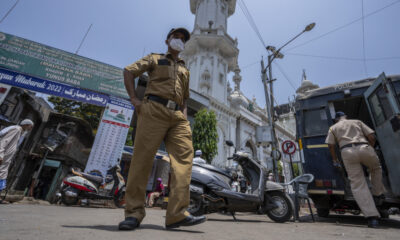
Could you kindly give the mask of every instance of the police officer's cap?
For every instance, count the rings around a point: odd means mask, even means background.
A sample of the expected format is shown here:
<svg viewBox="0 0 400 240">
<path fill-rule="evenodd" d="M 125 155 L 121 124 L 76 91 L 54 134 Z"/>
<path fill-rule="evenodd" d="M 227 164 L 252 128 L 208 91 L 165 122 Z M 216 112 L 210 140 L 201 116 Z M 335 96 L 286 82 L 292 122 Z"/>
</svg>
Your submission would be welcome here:
<svg viewBox="0 0 400 240">
<path fill-rule="evenodd" d="M 339 112 L 336 112 L 335 117 L 335 119 L 340 119 L 338 118 L 342 117 L 347 115 L 343 112 L 341 111 L 337 111 Z"/>
<path fill-rule="evenodd" d="M 183 34 L 185 38 L 185 42 L 186 42 L 190 39 L 190 35 L 189 31 L 184 28 L 172 28 L 168 34 L 167 37 L 168 40 L 172 34 L 176 32 L 179 32 Z"/>
</svg>

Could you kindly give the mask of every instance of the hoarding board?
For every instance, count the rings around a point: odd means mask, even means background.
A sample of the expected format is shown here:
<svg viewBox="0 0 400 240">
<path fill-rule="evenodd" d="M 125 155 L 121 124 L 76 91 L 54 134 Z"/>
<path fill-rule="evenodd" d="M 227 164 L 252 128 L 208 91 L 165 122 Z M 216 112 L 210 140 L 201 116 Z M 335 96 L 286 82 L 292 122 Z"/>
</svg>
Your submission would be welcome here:
<svg viewBox="0 0 400 240">
<path fill-rule="evenodd" d="M 35 77 L 74 86 L 78 88 L 92 90 L 94 91 L 124 98 L 128 98 L 123 81 L 123 69 L 106 64 L 55 48 L 8 34 L 0 32 L 0 67 Z"/>
<path fill-rule="evenodd" d="M 84 102 L 100 106 L 106 106 L 109 96 L 81 89 L 64 84 L 37 78 L 0 68 L 0 83 L 31 90 L 34 91 L 47 94 L 61 97 L 77 101 Z"/>
</svg>

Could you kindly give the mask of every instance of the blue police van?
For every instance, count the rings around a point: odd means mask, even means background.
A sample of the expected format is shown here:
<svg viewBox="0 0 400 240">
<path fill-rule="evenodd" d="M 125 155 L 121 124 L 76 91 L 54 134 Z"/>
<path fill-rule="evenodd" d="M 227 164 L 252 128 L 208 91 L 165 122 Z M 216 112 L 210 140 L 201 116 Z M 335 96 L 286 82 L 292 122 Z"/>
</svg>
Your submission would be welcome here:
<svg viewBox="0 0 400 240">
<path fill-rule="evenodd" d="M 337 168 L 333 166 L 332 159 L 325 141 L 329 127 L 334 124 L 333 120 L 336 112 L 341 111 L 345 112 L 349 119 L 359 119 L 376 131 L 377 138 L 376 151 L 380 159 L 383 171 L 383 180 L 387 191 L 385 200 L 378 203 L 378 209 L 383 217 L 388 217 L 389 213 L 397 212 L 400 205 L 400 75 L 387 76 L 383 73 L 377 78 L 372 78 L 340 84 L 328 87 L 310 90 L 297 97 L 296 104 L 296 118 L 297 136 L 301 152 L 303 170 L 314 175 L 315 181 L 309 185 L 308 192 L 314 203 L 319 216 L 324 217 L 328 216 L 331 211 L 342 214 L 349 212 L 355 214 L 360 214 L 360 210 L 353 198 L 346 172 L 344 168 Z M 365 175 L 369 184 L 367 169 L 365 168 Z M 337 148 L 337 152 L 340 159 L 340 152 Z"/>
</svg>

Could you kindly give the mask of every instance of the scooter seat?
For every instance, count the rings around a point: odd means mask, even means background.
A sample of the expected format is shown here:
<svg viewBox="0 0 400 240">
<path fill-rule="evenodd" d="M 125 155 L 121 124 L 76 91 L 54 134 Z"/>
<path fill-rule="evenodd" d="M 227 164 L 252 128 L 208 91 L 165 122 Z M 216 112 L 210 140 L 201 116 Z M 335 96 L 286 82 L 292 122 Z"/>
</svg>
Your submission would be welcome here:
<svg viewBox="0 0 400 240">
<path fill-rule="evenodd" d="M 99 184 L 103 182 L 103 178 L 102 177 L 89 174 L 85 173 L 82 173 L 83 177 L 90 181 L 92 181 Z"/>
<path fill-rule="evenodd" d="M 229 178 L 231 178 L 231 176 L 228 172 L 209 164 L 205 164 L 193 163 L 193 165 L 197 165 L 198 166 L 209 170 L 223 175 Z"/>
</svg>

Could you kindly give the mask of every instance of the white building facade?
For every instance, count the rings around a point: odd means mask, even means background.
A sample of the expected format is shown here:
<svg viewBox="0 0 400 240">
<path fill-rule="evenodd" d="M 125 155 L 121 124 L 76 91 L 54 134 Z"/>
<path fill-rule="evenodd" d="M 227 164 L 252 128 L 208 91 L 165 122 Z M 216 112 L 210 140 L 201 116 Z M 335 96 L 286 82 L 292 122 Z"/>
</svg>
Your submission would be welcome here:
<svg viewBox="0 0 400 240">
<path fill-rule="evenodd" d="M 240 85 L 242 81 L 238 64 L 238 41 L 227 34 L 227 19 L 235 12 L 236 0 L 190 0 L 190 10 L 196 17 L 190 41 L 187 42 L 182 56 L 191 74 L 190 79 L 191 97 L 201 96 L 207 99 L 207 108 L 216 112 L 218 124 L 217 129 L 219 138 L 218 145 L 218 154 L 213 161 L 213 165 L 221 167 L 230 167 L 233 163 L 226 158 L 234 152 L 229 148 L 223 143 L 227 140 L 232 140 L 238 149 L 243 149 L 251 153 L 254 158 L 266 164 L 270 159 L 270 147 L 258 145 L 256 138 L 256 130 L 258 126 L 268 125 L 266 110 L 256 105 L 256 99 L 249 100 L 240 90 Z M 293 112 L 289 112 L 277 123 L 276 130 L 279 141 L 290 139 L 295 140 L 295 128 Z M 231 72 L 235 72 L 232 80 L 235 89 L 231 88 L 226 75 Z"/>
</svg>

